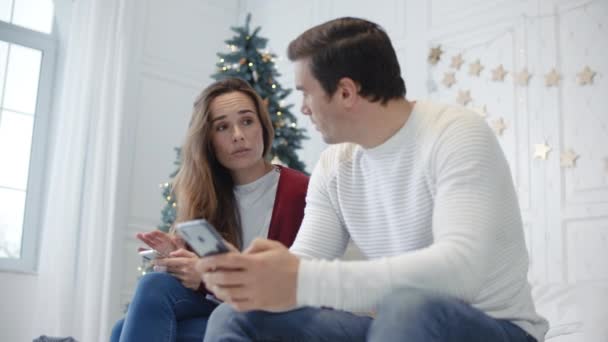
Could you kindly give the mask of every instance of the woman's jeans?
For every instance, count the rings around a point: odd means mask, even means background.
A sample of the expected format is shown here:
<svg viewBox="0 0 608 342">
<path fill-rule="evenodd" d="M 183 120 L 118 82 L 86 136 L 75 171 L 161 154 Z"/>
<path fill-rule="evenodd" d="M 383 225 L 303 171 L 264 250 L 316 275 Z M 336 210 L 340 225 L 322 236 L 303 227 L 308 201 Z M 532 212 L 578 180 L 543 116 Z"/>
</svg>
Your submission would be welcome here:
<svg viewBox="0 0 608 342">
<path fill-rule="evenodd" d="M 205 333 L 208 318 L 213 310 L 217 307 L 217 304 L 205 299 L 205 295 L 184 287 L 178 279 L 168 273 L 154 272 L 145 275 L 139 280 L 135 294 L 129 306 L 128 311 L 124 319 L 117 322 L 112 331 L 111 342 L 120 341 L 192 341 L 201 342 Z"/>
</svg>

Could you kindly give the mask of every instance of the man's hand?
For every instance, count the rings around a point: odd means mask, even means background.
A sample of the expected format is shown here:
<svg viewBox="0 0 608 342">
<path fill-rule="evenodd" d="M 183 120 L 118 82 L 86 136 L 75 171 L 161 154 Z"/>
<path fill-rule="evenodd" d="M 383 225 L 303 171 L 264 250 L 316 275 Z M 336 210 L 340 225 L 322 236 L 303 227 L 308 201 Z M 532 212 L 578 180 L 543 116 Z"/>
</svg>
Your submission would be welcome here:
<svg viewBox="0 0 608 342">
<path fill-rule="evenodd" d="M 299 258 L 290 253 L 287 248 L 278 242 L 265 239 L 257 239 L 241 254 L 234 252 L 202 258 L 197 262 L 197 268 L 202 271 L 205 284 L 218 298 L 230 304 L 238 311 L 260 310 L 273 311 L 277 312 L 291 309 L 296 306 L 297 279 L 299 263 Z"/>
<path fill-rule="evenodd" d="M 163 256 L 168 256 L 172 252 L 185 247 L 185 244 L 183 240 L 177 236 L 168 234 L 158 230 L 156 230 L 149 232 L 136 234 L 136 237 L 146 244 L 159 253 Z"/>
<path fill-rule="evenodd" d="M 167 272 L 178 278 L 185 287 L 196 290 L 200 287 L 202 273 L 196 268 L 197 262 L 200 258 L 194 253 L 181 248 L 171 253 L 170 252 L 169 257 L 154 260 L 154 264 L 158 266 L 167 266 Z"/>
</svg>

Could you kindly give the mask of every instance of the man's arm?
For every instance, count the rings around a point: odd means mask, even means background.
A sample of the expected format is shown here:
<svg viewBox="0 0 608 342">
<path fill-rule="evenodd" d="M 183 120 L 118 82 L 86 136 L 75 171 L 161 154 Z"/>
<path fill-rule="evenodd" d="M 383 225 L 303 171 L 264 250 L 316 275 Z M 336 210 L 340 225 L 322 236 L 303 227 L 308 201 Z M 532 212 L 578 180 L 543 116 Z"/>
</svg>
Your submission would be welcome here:
<svg viewBox="0 0 608 342">
<path fill-rule="evenodd" d="M 290 249 L 291 252 L 303 258 L 334 259 L 343 256 L 350 237 L 341 220 L 335 194 L 335 179 L 338 168 L 343 159 L 351 157 L 354 145 L 348 144 L 333 146 L 324 151 L 311 176 L 307 193 L 304 219 L 293 245 Z"/>
</svg>

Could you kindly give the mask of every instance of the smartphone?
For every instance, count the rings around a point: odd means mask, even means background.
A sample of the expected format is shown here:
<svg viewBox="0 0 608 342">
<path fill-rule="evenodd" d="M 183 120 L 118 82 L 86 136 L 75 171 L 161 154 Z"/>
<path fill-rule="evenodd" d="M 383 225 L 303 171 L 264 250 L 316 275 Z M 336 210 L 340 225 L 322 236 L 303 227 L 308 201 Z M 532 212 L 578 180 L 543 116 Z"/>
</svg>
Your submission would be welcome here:
<svg viewBox="0 0 608 342">
<path fill-rule="evenodd" d="M 148 249 L 140 251 L 139 250 L 138 254 L 148 261 L 151 261 L 160 256 L 160 253 L 153 249 Z"/>
<path fill-rule="evenodd" d="M 183 222 L 176 225 L 176 231 L 199 257 L 203 257 L 216 254 L 225 253 L 229 251 L 221 236 L 213 226 L 207 221 L 203 219 L 189 221 Z"/>
</svg>

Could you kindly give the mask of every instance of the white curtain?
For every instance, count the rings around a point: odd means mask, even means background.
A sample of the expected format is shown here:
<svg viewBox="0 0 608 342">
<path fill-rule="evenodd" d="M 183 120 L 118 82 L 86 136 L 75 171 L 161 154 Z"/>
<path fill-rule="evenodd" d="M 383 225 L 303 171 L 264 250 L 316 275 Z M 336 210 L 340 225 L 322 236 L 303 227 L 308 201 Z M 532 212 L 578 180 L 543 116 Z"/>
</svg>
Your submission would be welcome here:
<svg viewBox="0 0 608 342">
<path fill-rule="evenodd" d="M 66 45 L 65 63 L 52 118 L 52 140 L 49 157 L 47 196 L 41 238 L 38 289 L 33 295 L 37 298 L 31 322 L 34 335 L 72 336 L 81 341 L 107 341 L 112 322 L 109 322 L 111 303 L 117 303 L 118 294 L 112 291 L 112 266 L 117 256 L 112 253 L 121 221 L 116 208 L 121 132 L 124 112 L 123 99 L 126 78 L 127 18 L 129 0 L 75 0 L 73 6 L 67 41 L 59 42 Z"/>
</svg>

